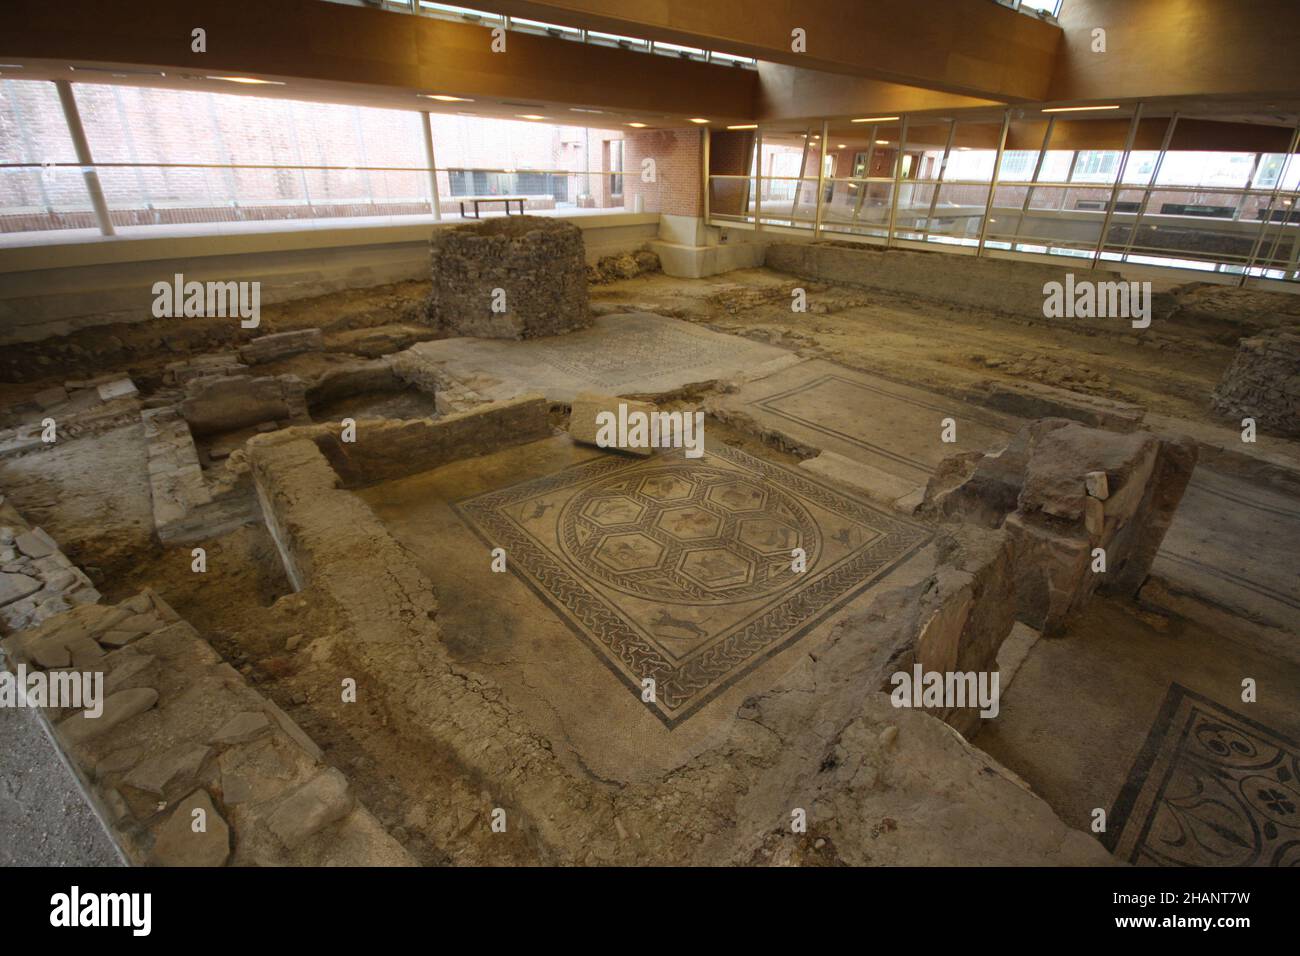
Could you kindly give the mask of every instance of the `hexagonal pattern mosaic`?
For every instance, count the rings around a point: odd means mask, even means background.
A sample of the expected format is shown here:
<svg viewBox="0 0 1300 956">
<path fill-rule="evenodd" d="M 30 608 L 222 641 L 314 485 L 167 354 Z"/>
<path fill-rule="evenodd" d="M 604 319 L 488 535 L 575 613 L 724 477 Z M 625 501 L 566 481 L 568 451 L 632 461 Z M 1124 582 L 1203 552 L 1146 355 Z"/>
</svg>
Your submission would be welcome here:
<svg viewBox="0 0 1300 956">
<path fill-rule="evenodd" d="M 674 452 L 640 460 L 609 454 L 547 476 L 459 502 L 457 509 L 491 547 L 505 547 L 510 570 L 520 576 L 639 697 L 646 677 L 656 680 L 654 711 L 669 727 L 686 718 L 733 681 L 809 632 L 812 627 L 885 575 L 929 538 L 924 529 L 804 474 L 723 447 L 695 460 Z M 793 571 L 795 548 L 806 555 L 806 571 Z"/>
</svg>

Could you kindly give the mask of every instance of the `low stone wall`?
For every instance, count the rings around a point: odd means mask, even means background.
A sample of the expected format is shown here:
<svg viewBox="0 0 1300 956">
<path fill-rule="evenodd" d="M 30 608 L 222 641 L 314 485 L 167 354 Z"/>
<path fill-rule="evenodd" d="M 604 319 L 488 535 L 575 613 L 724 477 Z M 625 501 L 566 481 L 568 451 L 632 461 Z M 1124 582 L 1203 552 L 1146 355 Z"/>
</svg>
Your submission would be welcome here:
<svg viewBox="0 0 1300 956">
<path fill-rule="evenodd" d="M 134 420 L 141 405 L 133 379 L 116 374 L 109 374 L 86 380 L 70 380 L 37 392 L 27 403 L 9 409 L 21 417 L 23 423 L 11 428 L 0 428 L 0 459 L 20 456 L 30 452 L 53 448 L 57 442 L 102 433 Z M 46 422 L 52 420 L 55 424 L 55 442 L 46 441 Z"/>
<path fill-rule="evenodd" d="M 1214 392 L 1213 406 L 1216 411 L 1234 418 L 1253 417 L 1260 430 L 1291 438 L 1300 437 L 1300 324 L 1294 327 L 1271 330 L 1240 341 L 1237 354 Z"/>
<path fill-rule="evenodd" d="M 587 275 L 581 229 L 562 220 L 517 215 L 436 231 L 430 242 L 432 287 L 425 310 L 430 325 L 453 334 L 492 338 L 520 339 L 559 334 L 591 325 L 588 303 Z"/>
<path fill-rule="evenodd" d="M 162 543 L 172 545 L 190 543 L 223 534 L 259 517 L 246 468 L 240 468 L 238 462 L 228 460 L 226 468 L 211 479 L 204 474 L 189 426 L 174 405 L 144 410 L 141 414 L 147 444 L 148 468 L 155 532 Z"/>
<path fill-rule="evenodd" d="M 280 360 L 309 351 L 323 351 L 323 337 L 320 329 L 314 328 L 276 333 L 255 338 L 239 349 L 239 355 L 242 361 L 249 365 L 263 364 Z"/>
<path fill-rule="evenodd" d="M 1005 382 L 991 381 L 963 391 L 963 397 L 972 402 L 1025 419 L 1055 417 L 1071 419 L 1090 426 L 1125 432 L 1137 430 L 1147 413 L 1141 406 L 1029 381 Z"/>
<path fill-rule="evenodd" d="M 355 487 L 393 479 L 424 471 L 458 460 L 550 436 L 549 404 L 543 397 L 534 395 L 496 402 L 434 419 L 362 419 L 356 423 L 355 441 L 343 442 L 342 426 L 334 423 L 292 428 L 253 437 L 246 446 L 255 474 L 266 449 L 279 444 L 309 438 L 325 455 L 340 480 L 347 486 Z"/>
<path fill-rule="evenodd" d="M 392 362 L 387 358 L 376 358 L 367 362 L 326 371 L 306 389 L 306 400 L 309 408 L 314 409 L 318 406 L 344 397 L 366 393 L 399 391 L 409 385 L 395 373 Z M 430 394 L 436 396 L 436 388 L 420 388 Z"/>
<path fill-rule="evenodd" d="M 1058 633 L 1097 590 L 1136 599 L 1196 465 L 1197 450 L 1191 439 L 1163 440 L 1148 432 L 1115 433 L 1062 419 L 1044 419 L 1025 425 L 999 454 L 966 454 L 946 459 L 928 486 L 924 510 L 1009 531 L 1015 557 L 1010 573 L 1018 619 L 1045 634 Z M 1105 570 L 1096 565 L 1098 548 L 1104 550 Z"/>
<path fill-rule="evenodd" d="M 1061 265 L 954 255 L 948 253 L 876 249 L 855 244 L 819 243 L 773 243 L 767 247 L 766 267 L 807 278 L 861 285 L 915 298 L 1010 315 L 1043 323 L 1044 284 L 1064 281 L 1068 272 L 1095 282 L 1122 282 L 1121 274 L 1102 269 L 1089 270 L 1085 264 Z M 1114 318 L 1072 319 L 1049 320 L 1123 334 L 1133 331 L 1126 320 Z M 1155 294 L 1152 305 L 1154 322 L 1169 315 L 1175 307 L 1171 296 Z"/>
<path fill-rule="evenodd" d="M 56 541 L 40 528 L 30 526 L 16 509 L 0 494 L 0 625 L 11 631 L 39 624 L 48 618 L 76 606 L 94 604 L 102 598 L 89 578 L 64 555 Z"/>
<path fill-rule="evenodd" d="M 23 676 L 25 705 L 36 707 L 69 762 L 81 786 L 128 862 L 139 865 L 198 866 L 243 865 L 412 865 L 408 855 L 354 798 L 345 776 L 324 763 L 320 749 L 280 708 L 249 686 L 159 595 L 148 589 L 115 606 L 98 604 L 100 595 L 42 531 L 30 528 L 13 506 L 0 500 L 0 527 L 18 532 L 14 542 L 25 558 L 67 579 L 62 602 L 41 604 L 33 613 L 3 616 L 10 633 L 0 641 L 0 660 L 16 679 Z M 31 696 L 34 687 L 76 680 L 83 695 L 98 684 L 98 713 L 93 699 L 56 700 Z M 201 810 L 205 828 L 195 829 L 195 812 Z"/>
<path fill-rule="evenodd" d="M 147 590 L 116 606 L 87 605 L 56 616 L 0 642 L 11 671 L 21 667 L 49 678 L 59 670 L 102 676 L 102 714 L 82 709 L 43 708 L 43 716 L 127 860 L 137 865 L 186 866 L 256 865 L 413 865 L 411 858 L 354 797 L 345 775 L 324 763 L 320 749 L 283 711 L 248 685 L 199 635 L 153 592 Z"/>
</svg>

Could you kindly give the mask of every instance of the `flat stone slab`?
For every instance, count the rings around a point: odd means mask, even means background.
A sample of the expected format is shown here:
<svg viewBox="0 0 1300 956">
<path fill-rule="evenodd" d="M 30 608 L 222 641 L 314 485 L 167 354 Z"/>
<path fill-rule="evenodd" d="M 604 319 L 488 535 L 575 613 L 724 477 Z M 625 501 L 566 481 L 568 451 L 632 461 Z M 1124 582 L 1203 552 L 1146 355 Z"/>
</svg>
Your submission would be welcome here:
<svg viewBox="0 0 1300 956">
<path fill-rule="evenodd" d="M 638 460 L 611 454 L 460 502 L 455 508 L 487 540 L 506 549 L 511 565 L 640 700 L 645 677 L 656 681 L 655 701 L 646 705 L 670 728 L 681 722 L 746 673 L 811 632 L 818 623 L 881 580 L 930 538 L 926 528 L 843 492 L 821 479 L 718 445 L 699 459 L 687 459 L 679 452 Z M 798 547 L 806 554 L 806 570 L 798 574 L 792 567 L 792 551 Z"/>
<path fill-rule="evenodd" d="M 492 401 L 540 391 L 551 401 L 571 403 L 580 391 L 621 395 L 667 392 L 693 383 L 732 378 L 761 363 L 790 354 L 786 350 L 713 331 L 685 321 L 647 313 L 627 313 L 597 318 L 591 328 L 560 336 L 522 341 L 458 338 L 416 344 L 408 353 L 435 366 Z"/>
<path fill-rule="evenodd" d="M 962 452 L 997 450 L 1005 446 L 1021 423 L 1017 419 L 942 395 L 899 384 L 822 360 L 810 360 L 748 383 L 715 403 L 719 411 L 750 418 L 762 427 L 788 436 L 800 444 L 860 461 L 913 483 L 925 483 L 943 458 Z M 940 441 L 945 417 L 956 421 L 956 442 Z"/>
<path fill-rule="evenodd" d="M 24 597 L 40 589 L 42 585 L 40 581 L 28 575 L 20 573 L 6 573 L 0 572 L 0 605 L 5 605 Z"/>
<path fill-rule="evenodd" d="M 58 551 L 58 545 L 48 534 L 38 527 L 17 536 L 15 540 L 15 545 L 20 552 L 29 557 L 36 558 L 46 557 Z"/>
<path fill-rule="evenodd" d="M 600 446 L 598 439 L 603 438 L 598 421 L 600 415 L 608 413 L 618 420 L 620 404 L 625 407 L 629 417 L 634 414 L 652 416 L 658 410 L 654 404 L 639 402 L 626 402 L 615 396 L 605 396 L 583 393 L 577 396 L 572 405 L 568 432 L 574 440 L 584 444 L 621 450 L 645 457 L 651 455 L 654 450 L 648 439 L 644 444 L 629 443 L 625 445 L 618 444 L 616 434 L 609 436 L 615 439 L 604 446 Z"/>
<path fill-rule="evenodd" d="M 151 853 L 150 862 L 157 866 L 180 867 L 221 867 L 230 856 L 230 836 L 229 827 L 205 790 L 198 789 L 178 804 L 161 830 Z"/>
<path fill-rule="evenodd" d="M 324 827 L 344 817 L 353 809 L 354 799 L 347 779 L 336 768 L 327 768 L 288 795 L 284 800 L 267 818 L 267 826 L 292 850 Z"/>
</svg>

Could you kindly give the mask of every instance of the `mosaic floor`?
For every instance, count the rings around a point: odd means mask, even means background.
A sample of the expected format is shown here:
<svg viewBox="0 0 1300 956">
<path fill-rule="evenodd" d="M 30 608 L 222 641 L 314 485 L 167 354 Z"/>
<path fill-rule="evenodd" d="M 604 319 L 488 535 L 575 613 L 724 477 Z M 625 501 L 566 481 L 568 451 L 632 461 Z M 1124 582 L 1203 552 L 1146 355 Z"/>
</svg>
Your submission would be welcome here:
<svg viewBox="0 0 1300 956">
<path fill-rule="evenodd" d="M 790 353 L 783 349 L 715 332 L 683 320 L 646 313 L 627 313 L 597 318 L 591 328 L 561 336 L 520 342 L 469 338 L 453 338 L 418 344 L 411 352 L 436 366 L 489 399 L 503 399 L 530 392 L 541 392 L 554 401 L 569 401 L 581 391 L 612 392 L 623 395 L 670 391 L 688 384 L 728 378 L 767 362 L 790 358 Z"/>
<path fill-rule="evenodd" d="M 1140 865 L 1227 866 L 1300 866 L 1300 746 L 1294 740 L 1174 683 L 1110 815 L 1110 832 L 1117 835 L 1110 847 L 1118 858 Z"/>
<path fill-rule="evenodd" d="M 762 423 L 816 448 L 830 450 L 917 483 L 926 481 L 943 458 L 971 450 L 990 451 L 1004 447 L 1021 422 L 935 393 L 902 385 L 822 360 L 810 360 L 750 382 L 722 401 L 722 405 L 746 412 Z M 956 442 L 940 442 L 943 419 L 950 417 L 956 421 Z"/>
<path fill-rule="evenodd" d="M 928 531 L 804 475 L 720 445 L 695 461 L 673 453 L 640 460 L 609 454 L 550 475 L 460 501 L 456 508 L 488 544 L 506 548 L 510 569 L 525 581 L 633 692 L 641 696 L 645 677 L 655 679 L 655 713 L 671 728 L 758 664 L 799 639 L 821 620 L 878 581 L 928 539 Z M 806 554 L 806 571 L 792 571 L 794 549 Z"/>
<path fill-rule="evenodd" d="M 1295 561 L 1295 542 L 1300 540 L 1300 504 L 1295 497 L 1198 466 L 1151 572 L 1172 588 L 1292 634 L 1300 633 L 1300 572 Z M 1251 546 L 1243 549 L 1240 542 L 1251 542 Z"/>
</svg>

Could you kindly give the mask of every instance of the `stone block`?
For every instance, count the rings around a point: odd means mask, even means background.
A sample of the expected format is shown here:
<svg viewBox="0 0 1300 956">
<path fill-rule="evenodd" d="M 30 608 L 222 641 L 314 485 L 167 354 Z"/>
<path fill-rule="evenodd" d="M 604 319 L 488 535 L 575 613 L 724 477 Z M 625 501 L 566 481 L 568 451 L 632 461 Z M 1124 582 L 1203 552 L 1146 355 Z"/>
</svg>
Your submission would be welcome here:
<svg viewBox="0 0 1300 956">
<path fill-rule="evenodd" d="M 1085 521 L 1085 527 L 1091 537 L 1100 538 L 1104 531 L 1106 514 L 1103 502 L 1097 498 L 1089 496 L 1085 499 L 1084 517 Z"/>
<path fill-rule="evenodd" d="M 333 767 L 322 771 L 288 795 L 268 817 L 266 822 L 271 831 L 290 849 L 294 849 L 323 828 L 347 815 L 353 809 L 354 801 L 348 781 L 341 772 Z"/>
<path fill-rule="evenodd" d="M 219 867 L 225 864 L 231 853 L 230 829 L 205 790 L 199 788 L 179 803 L 159 830 L 149 860 L 153 865 L 171 867 Z M 202 828 L 196 831 L 196 817 L 204 822 Z"/>
<path fill-rule="evenodd" d="M 1129 498 L 1133 493 L 1140 497 L 1156 455 L 1158 440 L 1152 434 L 1141 432 L 1122 434 L 1091 428 L 1073 422 L 1048 434 L 1037 446 L 1025 472 L 1025 483 L 1019 499 L 1019 508 L 1027 514 L 1040 511 L 1053 517 L 1074 521 L 1083 517 L 1084 501 L 1087 496 L 1085 475 L 1090 472 L 1105 471 L 1116 489 L 1106 501 L 1106 515 L 1120 514 L 1131 505 Z"/>
<path fill-rule="evenodd" d="M 68 397 L 67 390 L 60 385 L 37 392 L 33 397 L 33 401 L 43 410 L 47 410 L 66 401 Z"/>
<path fill-rule="evenodd" d="M 1085 488 L 1088 495 L 1103 501 L 1109 497 L 1109 484 L 1106 472 L 1102 471 L 1093 471 L 1085 474 Z"/>
<path fill-rule="evenodd" d="M 40 528 L 35 528 L 18 535 L 15 540 L 16 547 L 23 554 L 32 558 L 42 558 L 53 554 L 59 550 L 57 542 Z"/>
<path fill-rule="evenodd" d="M 213 743 L 224 745 L 244 743 L 257 738 L 270 730 L 270 721 L 263 712 L 249 711 L 237 714 L 219 728 L 211 739 Z"/>
<path fill-rule="evenodd" d="M 196 378 L 186 385 L 186 397 L 180 406 L 181 413 L 195 434 L 213 434 L 253 426 L 262 422 L 305 418 L 305 389 L 301 380 L 294 376 L 269 376 L 257 378 L 245 376 Z"/>
<path fill-rule="evenodd" d="M 135 398 L 138 394 L 138 390 L 130 378 L 124 377 L 100 384 L 96 387 L 100 399 L 105 402 L 120 398 Z"/>
<path fill-rule="evenodd" d="M 59 723 L 59 730 L 64 740 L 71 744 L 79 744 L 102 735 L 135 716 L 152 708 L 158 699 L 158 692 L 150 688 L 134 688 L 110 695 L 104 701 L 102 714 L 97 718 L 89 718 L 79 712 Z"/>
<path fill-rule="evenodd" d="M 999 455 L 954 456 L 942 463 L 927 492 L 926 508 L 993 526 L 1004 522 L 1014 544 L 1017 618 L 1044 633 L 1056 633 L 1098 588 L 1135 597 L 1145 579 L 1195 465 L 1196 447 L 1190 440 L 1166 442 L 1147 432 L 1116 433 L 1061 419 L 1045 419 L 1025 425 Z M 1092 571 L 1092 550 L 1099 546 L 1106 552 L 1106 572 Z"/>
<path fill-rule="evenodd" d="M 1080 533 L 1054 529 L 1030 521 L 1017 511 L 1007 518 L 1006 526 L 1011 535 L 1015 555 L 1014 574 L 1016 582 L 1017 619 L 1047 635 L 1059 633 L 1070 614 L 1080 608 L 1097 585 L 1096 576 L 1091 573 L 1089 562 L 1091 551 L 1089 540 Z"/>
<path fill-rule="evenodd" d="M 1152 466 L 1145 494 L 1135 508 L 1135 514 L 1117 533 L 1109 548 L 1112 558 L 1108 572 L 1101 584 L 1104 593 L 1136 598 L 1147 577 L 1196 467 L 1198 447 L 1192 439 L 1183 439 L 1179 441 L 1162 441 Z M 1111 516 L 1107 500 L 1107 517 Z"/>
<path fill-rule="evenodd" d="M 209 747 L 190 744 L 182 744 L 139 764 L 126 777 L 124 783 L 141 791 L 161 797 L 171 788 L 178 787 L 187 789 L 194 784 L 200 768 L 212 751 Z"/>
<path fill-rule="evenodd" d="M 6 573 L 0 572 L 0 606 L 9 604 L 27 596 L 41 589 L 42 585 L 40 581 L 33 577 L 20 573 Z"/>
<path fill-rule="evenodd" d="M 607 412 L 614 416 L 615 426 L 611 433 L 614 443 L 598 447 L 613 448 L 645 457 L 653 454 L 655 449 L 651 446 L 648 435 L 645 444 L 617 445 L 617 423 L 620 417 L 619 405 L 625 406 L 627 417 L 637 412 L 652 417 L 657 411 L 657 407 L 651 403 L 630 401 L 614 396 L 605 396 L 588 393 L 580 393 L 573 402 L 568 431 L 573 440 L 587 445 L 598 445 L 598 434 L 601 430 L 597 422 L 598 415 Z"/>
<path fill-rule="evenodd" d="M 431 241 L 431 289 L 424 315 L 431 326 L 453 334 L 491 338 L 523 339 L 558 334 L 590 326 L 583 231 L 571 223 L 539 217 L 511 216 L 435 231 Z"/>
<path fill-rule="evenodd" d="M 1235 426 L 1245 417 L 1254 418 L 1259 430 L 1287 437 L 1300 437 L 1300 326 L 1268 330 L 1240 341 L 1237 353 L 1214 392 L 1213 408 L 1222 414 L 1232 416 Z"/>
<path fill-rule="evenodd" d="M 262 364 L 283 359 L 309 351 L 319 351 L 323 349 L 323 338 L 319 328 L 312 328 L 272 334 L 256 338 L 239 349 L 239 357 L 245 363 L 251 365 Z"/>
</svg>

